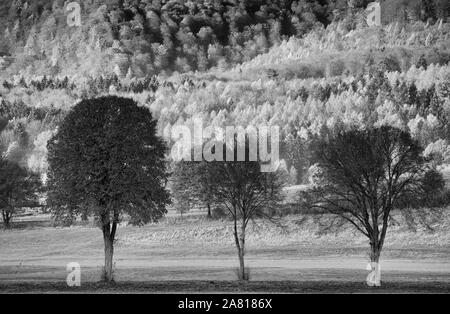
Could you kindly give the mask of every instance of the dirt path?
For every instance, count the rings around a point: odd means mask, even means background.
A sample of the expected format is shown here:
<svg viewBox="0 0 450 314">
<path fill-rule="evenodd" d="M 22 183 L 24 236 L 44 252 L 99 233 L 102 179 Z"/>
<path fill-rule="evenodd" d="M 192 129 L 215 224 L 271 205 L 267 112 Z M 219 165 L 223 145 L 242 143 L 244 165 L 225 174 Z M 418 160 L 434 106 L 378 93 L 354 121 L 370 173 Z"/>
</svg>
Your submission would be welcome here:
<svg viewBox="0 0 450 314">
<path fill-rule="evenodd" d="M 252 268 L 277 268 L 293 270 L 324 269 L 364 270 L 368 262 L 364 258 L 356 257 L 329 257 L 325 256 L 314 258 L 282 259 L 254 258 L 248 257 L 246 260 L 247 265 Z M 120 257 L 115 259 L 116 268 L 157 268 L 161 267 L 174 268 L 234 268 L 237 260 L 233 257 L 227 258 L 190 258 L 168 259 L 157 259 L 149 257 L 147 258 L 141 258 L 125 259 Z M 387 259 L 381 261 L 383 271 L 418 272 L 425 273 L 429 272 L 440 273 L 450 273 L 450 261 L 431 259 L 418 260 L 406 259 Z M 0 267 L 61 267 L 71 262 L 76 262 L 84 267 L 91 268 L 96 267 L 102 264 L 102 257 L 93 258 L 79 257 L 58 257 L 47 259 L 35 258 L 23 259 L 19 262 L 15 259 L 3 258 L 0 262 Z"/>
<path fill-rule="evenodd" d="M 163 260 L 150 258 L 137 260 L 116 260 L 115 269 L 116 279 L 121 282 L 186 281 L 233 281 L 236 277 L 237 260 L 233 258 L 219 259 L 192 259 L 188 258 Z M 251 270 L 251 279 L 257 281 L 313 281 L 364 282 L 367 275 L 364 259 L 352 257 L 348 258 L 324 257 L 311 259 L 248 259 L 247 264 Z M 96 282 L 100 280 L 101 267 L 102 263 L 101 259 L 73 259 L 57 258 L 50 260 L 40 260 L 28 261 L 19 265 L 5 261 L 0 262 L 0 283 L 37 283 L 54 282 L 64 283 L 68 274 L 66 270 L 66 263 L 73 261 L 79 261 L 81 268 L 83 282 Z M 414 260 L 383 260 L 383 280 L 390 282 L 445 282 L 450 284 L 450 263 L 445 261 L 425 260 L 420 261 Z"/>
</svg>

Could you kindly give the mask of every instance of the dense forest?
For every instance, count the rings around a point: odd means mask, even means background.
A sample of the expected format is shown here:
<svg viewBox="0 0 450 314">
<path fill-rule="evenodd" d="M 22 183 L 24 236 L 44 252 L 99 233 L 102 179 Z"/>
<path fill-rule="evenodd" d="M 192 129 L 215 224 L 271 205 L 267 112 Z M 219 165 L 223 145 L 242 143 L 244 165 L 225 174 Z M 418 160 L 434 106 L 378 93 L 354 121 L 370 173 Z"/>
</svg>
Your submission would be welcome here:
<svg viewBox="0 0 450 314">
<path fill-rule="evenodd" d="M 37 73 L 51 75 L 61 74 L 75 76 L 115 73 L 119 76 L 142 77 L 151 74 L 178 72 L 203 71 L 216 66 L 227 67 L 250 60 L 290 37 L 302 37 L 313 29 L 327 26 L 333 22 L 342 22 L 349 32 L 365 23 L 363 10 L 370 1 L 364 0 L 246 0 L 231 0 L 227 1 L 211 0 L 182 1 L 176 0 L 115 0 L 106 2 L 94 0 L 79 1 L 81 8 L 81 27 L 70 28 L 67 24 L 66 0 L 41 0 L 35 1 L 13 0 L 2 2 L 0 21 L 0 51 L 14 55 L 16 60 L 10 70 L 14 72 L 26 69 L 27 74 Z M 446 18 L 450 11 L 450 3 L 445 0 L 420 0 L 408 1 L 388 0 L 382 2 L 382 19 L 385 24 L 396 21 L 403 23 L 418 21 L 431 22 Z"/>
<path fill-rule="evenodd" d="M 79 100 L 109 94 L 131 97 L 140 104 L 151 109 L 158 122 L 158 133 L 169 140 L 172 126 L 179 124 L 191 125 L 194 118 L 202 118 L 207 125 L 280 125 L 282 130 L 281 154 L 293 184 L 307 181 L 314 162 L 308 159 L 308 146 L 314 137 L 341 130 L 371 126 L 391 125 L 412 133 L 435 159 L 436 165 L 446 165 L 450 158 L 449 133 L 450 27 L 447 20 L 449 13 L 449 1 L 382 1 L 383 27 L 367 27 L 365 20 L 365 8 L 368 1 L 146 1 L 82 1 L 82 27 L 68 27 L 64 1 L 17 1 L 2 1 L 1 19 L 3 51 L 9 61 L 0 72 L 0 112 L 3 128 L 0 145 L 5 156 L 39 173 L 45 179 L 47 143 L 70 108 Z"/>
</svg>

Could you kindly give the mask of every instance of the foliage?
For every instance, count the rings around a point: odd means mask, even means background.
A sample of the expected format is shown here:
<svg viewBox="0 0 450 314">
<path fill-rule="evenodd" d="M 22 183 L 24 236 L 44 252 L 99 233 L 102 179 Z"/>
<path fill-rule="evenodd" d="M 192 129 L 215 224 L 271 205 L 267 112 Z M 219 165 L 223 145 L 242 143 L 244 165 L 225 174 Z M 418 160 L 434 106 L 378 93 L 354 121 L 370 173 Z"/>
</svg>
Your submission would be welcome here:
<svg viewBox="0 0 450 314">
<path fill-rule="evenodd" d="M 39 202 L 38 197 L 41 190 L 41 183 L 37 175 L 21 167 L 17 164 L 1 157 L 0 162 L 0 208 L 2 215 L 4 226 L 8 228 L 14 215 L 18 209 L 26 207 L 35 207 L 39 206 Z"/>
<path fill-rule="evenodd" d="M 171 188 L 174 200 L 175 209 L 181 213 L 181 214 L 188 210 L 197 206 L 208 209 L 208 218 L 212 218 L 212 185 L 215 179 L 209 171 L 209 169 L 205 162 L 191 162 L 181 161 L 176 163 L 175 163 L 171 178 Z"/>
</svg>

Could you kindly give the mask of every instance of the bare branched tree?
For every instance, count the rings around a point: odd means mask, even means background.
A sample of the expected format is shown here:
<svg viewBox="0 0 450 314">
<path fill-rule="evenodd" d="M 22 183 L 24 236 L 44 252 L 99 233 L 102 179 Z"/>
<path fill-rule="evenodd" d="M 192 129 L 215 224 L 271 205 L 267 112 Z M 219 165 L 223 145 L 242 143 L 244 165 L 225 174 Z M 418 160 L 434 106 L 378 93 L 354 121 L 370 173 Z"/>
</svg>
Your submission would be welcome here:
<svg viewBox="0 0 450 314">
<path fill-rule="evenodd" d="M 396 203 L 405 195 L 421 192 L 421 180 L 426 169 L 426 161 L 422 156 L 422 150 L 417 141 L 413 140 L 409 134 L 398 129 L 390 127 L 382 127 L 362 131 L 358 130 L 345 132 L 320 141 L 315 148 L 315 155 L 321 169 L 321 184 L 308 193 L 310 205 L 327 213 L 337 215 L 352 225 L 360 232 L 368 238 L 370 243 L 370 259 L 373 267 L 377 268 L 384 243 L 392 210 L 396 207 Z"/>
<path fill-rule="evenodd" d="M 215 180 L 211 184 L 209 192 L 214 206 L 223 208 L 232 217 L 234 238 L 238 253 L 239 263 L 240 266 L 238 276 L 240 280 L 248 280 L 248 273 L 246 271 L 244 258 L 245 254 L 246 229 L 250 221 L 256 218 L 272 219 L 270 214 L 274 208 L 278 207 L 282 199 L 282 189 L 286 178 L 279 172 L 261 172 L 261 167 L 259 163 L 255 161 L 249 161 L 247 157 L 245 161 L 216 161 L 202 164 L 206 170 Z"/>
</svg>

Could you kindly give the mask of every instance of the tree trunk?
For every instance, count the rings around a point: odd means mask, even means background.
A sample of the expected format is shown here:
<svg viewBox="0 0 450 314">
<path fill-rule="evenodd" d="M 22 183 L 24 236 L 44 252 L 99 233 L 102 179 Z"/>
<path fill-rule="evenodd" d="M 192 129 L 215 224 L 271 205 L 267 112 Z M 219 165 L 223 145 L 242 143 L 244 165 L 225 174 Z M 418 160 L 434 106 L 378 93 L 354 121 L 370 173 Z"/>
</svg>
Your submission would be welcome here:
<svg viewBox="0 0 450 314">
<path fill-rule="evenodd" d="M 109 223 L 108 225 L 103 227 L 104 246 L 105 260 L 103 278 L 103 280 L 107 282 L 111 282 L 114 280 L 113 273 L 113 260 L 114 246 L 113 248 L 114 240 L 114 234 L 110 230 Z M 112 228 L 115 229 L 115 227 Z"/>
<path fill-rule="evenodd" d="M 244 260 L 245 250 L 245 227 L 246 226 L 242 225 L 241 230 L 241 234 L 239 235 L 237 224 L 237 218 L 235 215 L 234 220 L 234 234 L 235 242 L 238 252 L 239 266 L 238 275 L 238 279 L 241 280 L 248 280 L 248 279 L 245 273 L 245 264 Z"/>
<path fill-rule="evenodd" d="M 249 280 L 248 275 L 246 272 L 244 260 L 245 250 L 245 221 L 242 221 L 241 230 L 241 232 L 239 238 L 239 248 L 240 246 L 239 255 L 240 268 L 239 271 L 240 272 L 239 279 L 242 280 Z"/>
<path fill-rule="evenodd" d="M 88 214 L 87 210 L 84 210 L 81 217 L 82 222 L 86 223 L 87 222 L 89 221 Z"/>
<path fill-rule="evenodd" d="M 245 266 L 244 257 L 244 253 L 242 249 L 240 249 L 238 250 L 239 264 L 239 274 L 238 276 L 239 280 L 247 280 L 245 272 Z"/>
<path fill-rule="evenodd" d="M 373 287 L 377 287 L 381 286 L 381 267 L 379 262 L 381 251 L 379 247 L 379 245 L 371 243 L 370 262 L 368 269 L 369 270 L 371 271 L 367 277 L 367 282 L 368 286 Z"/>
<path fill-rule="evenodd" d="M 376 245 L 371 245 L 371 249 L 370 258 L 371 262 L 375 262 L 378 263 L 379 261 L 380 255 L 380 251 L 377 247 Z"/>
<path fill-rule="evenodd" d="M 11 218 L 9 214 L 7 212 L 4 223 L 5 227 L 5 228 L 10 229 L 11 227 Z"/>
<path fill-rule="evenodd" d="M 373 228 L 374 232 L 370 241 L 370 245 L 371 249 L 370 254 L 370 269 L 371 273 L 367 276 L 367 284 L 372 287 L 381 287 L 381 272 L 380 257 L 382 249 L 384 245 L 385 238 L 387 231 L 389 218 L 389 214 L 393 206 L 389 206 L 384 210 L 383 217 L 383 223 L 382 228 L 380 234 L 378 228 L 378 221 L 375 219 Z"/>
<path fill-rule="evenodd" d="M 104 276 L 104 281 L 109 282 L 113 281 L 113 273 L 112 268 L 113 264 L 113 242 L 108 238 L 110 237 L 106 237 L 104 238 L 105 250 L 105 257 Z"/>
<path fill-rule="evenodd" d="M 2 210 L 2 216 L 3 220 L 4 228 L 8 229 L 11 228 L 11 220 L 12 214 L 10 213 L 6 210 Z"/>
</svg>

